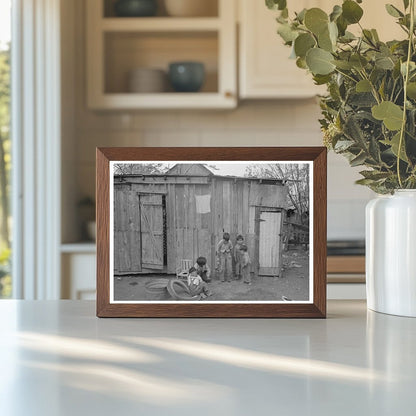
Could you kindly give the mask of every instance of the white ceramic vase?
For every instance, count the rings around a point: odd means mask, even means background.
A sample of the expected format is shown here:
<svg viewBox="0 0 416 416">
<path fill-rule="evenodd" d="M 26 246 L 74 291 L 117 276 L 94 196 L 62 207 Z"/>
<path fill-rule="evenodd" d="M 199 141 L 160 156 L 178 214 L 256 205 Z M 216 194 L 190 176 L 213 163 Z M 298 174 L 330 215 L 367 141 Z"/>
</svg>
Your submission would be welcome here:
<svg viewBox="0 0 416 416">
<path fill-rule="evenodd" d="M 396 315 L 416 317 L 416 190 L 398 190 L 391 196 L 381 196 L 369 202 L 366 208 L 366 276 L 367 304 L 369 309 L 379 312 Z"/>
</svg>

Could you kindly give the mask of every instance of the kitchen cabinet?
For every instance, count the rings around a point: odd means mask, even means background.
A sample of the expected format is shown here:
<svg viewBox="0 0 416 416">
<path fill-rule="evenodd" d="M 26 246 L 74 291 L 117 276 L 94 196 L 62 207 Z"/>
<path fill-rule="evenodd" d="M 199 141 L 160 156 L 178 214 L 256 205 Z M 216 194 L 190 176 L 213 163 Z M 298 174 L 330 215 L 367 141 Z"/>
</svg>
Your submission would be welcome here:
<svg viewBox="0 0 416 416">
<path fill-rule="evenodd" d="M 325 92 L 324 87 L 315 86 L 310 74 L 296 66 L 294 60 L 290 59 L 291 49 L 284 45 L 276 33 L 277 25 L 275 20 L 276 12 L 268 10 L 263 1 L 243 0 L 206 0 L 217 3 L 217 16 L 183 18 L 167 16 L 163 11 L 157 17 L 126 18 L 114 16 L 111 0 L 90 0 L 86 3 L 87 55 L 87 101 L 89 109 L 147 109 L 178 108 L 209 109 L 236 108 L 238 99 L 284 99 L 309 98 Z M 132 93 L 128 91 L 127 80 L 130 71 L 140 68 L 162 69 L 166 71 L 170 62 L 189 60 L 203 62 L 206 69 L 206 78 L 202 91 L 195 93 L 176 93 L 171 90 L 161 93 Z M 398 27 L 377 0 L 368 0 L 360 5 L 366 10 L 362 22 L 365 27 L 375 27 L 379 32 L 381 39 L 403 36 Z M 336 3 L 332 0 L 299 0 L 296 4 L 296 9 L 319 7 L 329 12 Z M 402 7 L 401 0 L 392 0 L 393 4 Z M 239 36 L 237 40 L 236 22 L 239 22 Z M 239 47 L 237 68 L 237 41 Z M 237 79 L 239 79 L 239 90 L 237 93 Z"/>
<path fill-rule="evenodd" d="M 106 0 L 88 0 L 86 25 L 87 33 L 87 100 L 89 109 L 114 109 L 205 108 L 218 109 L 235 107 L 237 103 L 236 6 L 234 1 L 226 0 L 206 0 L 217 3 L 217 16 L 197 17 L 171 17 L 163 14 L 152 17 L 115 17 Z M 167 87 L 166 92 L 154 93 L 129 93 L 127 78 L 130 71 L 142 68 L 157 69 L 167 71 L 169 63 L 176 61 L 198 61 L 204 64 L 206 73 L 205 82 L 200 92 L 190 93 L 177 93 Z"/>
<path fill-rule="evenodd" d="M 310 74 L 296 66 L 295 61 L 289 58 L 292 50 L 283 44 L 282 40 L 277 34 L 277 24 L 275 20 L 277 12 L 268 10 L 263 1 L 239 0 L 239 94 L 241 99 L 284 99 L 312 97 L 325 92 L 325 88 L 314 85 Z M 376 0 L 367 0 L 361 4 L 364 10 L 362 22 L 363 27 L 376 28 L 382 41 L 394 38 L 403 38 L 403 33 L 392 17 L 388 15 L 383 4 Z M 332 0 L 301 0 L 289 4 L 290 11 L 299 11 L 304 8 L 319 7 L 329 13 L 332 9 L 334 4 L 341 4 L 341 1 L 336 2 Z M 389 2 L 402 9 L 402 0 L 396 0 Z M 356 33 L 361 29 L 357 25 L 348 27 L 351 31 Z"/>
<path fill-rule="evenodd" d="M 61 299 L 82 300 L 95 300 L 96 296 L 96 263 L 95 244 L 91 243 L 76 243 L 74 244 L 64 244 L 61 246 L 62 260 L 62 277 L 61 286 L 62 290 Z M 339 257 L 328 257 L 327 299 L 365 299 L 365 282 L 364 257 L 354 257 L 354 258 L 338 256 Z"/>
<path fill-rule="evenodd" d="M 95 243 L 78 243 L 76 244 L 62 244 L 61 249 L 62 257 L 61 255 L 62 276 L 61 287 L 62 289 L 61 298 L 65 299 L 80 300 L 95 300 L 96 296 L 96 266 Z"/>
<path fill-rule="evenodd" d="M 263 1 L 239 0 L 239 94 L 242 99 L 279 99 L 306 98 L 316 96 L 323 89 L 313 84 L 312 77 L 303 70 L 297 67 L 294 60 L 289 58 L 292 50 L 284 45 L 277 33 L 277 24 L 275 20 L 276 12 L 267 9 Z M 296 2 L 296 11 L 304 8 L 317 7 L 325 8 L 325 3 L 331 3 L 327 0 L 323 1 L 315 0 L 302 0 Z"/>
</svg>

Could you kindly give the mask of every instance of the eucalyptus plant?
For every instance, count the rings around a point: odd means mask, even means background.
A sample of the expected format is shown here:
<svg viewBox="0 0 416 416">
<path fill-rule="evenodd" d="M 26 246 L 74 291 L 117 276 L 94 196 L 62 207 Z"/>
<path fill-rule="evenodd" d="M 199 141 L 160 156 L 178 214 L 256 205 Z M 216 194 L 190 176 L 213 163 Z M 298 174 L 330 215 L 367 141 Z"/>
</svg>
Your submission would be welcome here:
<svg viewBox="0 0 416 416">
<path fill-rule="evenodd" d="M 361 27 L 360 22 L 364 12 L 361 6 L 362 0 L 346 0 L 334 6 L 329 14 L 319 8 L 303 9 L 290 17 L 286 0 L 266 0 L 266 5 L 271 9 L 278 10 L 278 33 L 286 44 L 292 48 L 292 57 L 296 59 L 296 65 L 310 72 L 316 85 L 326 85 L 327 94 L 319 98 L 323 117 L 320 121 L 325 145 L 336 152 L 347 157 L 351 166 L 366 166 L 361 172 L 362 178 L 356 182 L 369 187 L 379 194 L 391 193 L 398 188 L 416 189 L 416 84 L 414 0 L 404 0 L 401 9 L 389 4 L 383 6 L 404 32 L 404 39 L 382 42 L 375 29 Z M 357 28 L 354 34 L 349 30 L 354 24 Z"/>
</svg>

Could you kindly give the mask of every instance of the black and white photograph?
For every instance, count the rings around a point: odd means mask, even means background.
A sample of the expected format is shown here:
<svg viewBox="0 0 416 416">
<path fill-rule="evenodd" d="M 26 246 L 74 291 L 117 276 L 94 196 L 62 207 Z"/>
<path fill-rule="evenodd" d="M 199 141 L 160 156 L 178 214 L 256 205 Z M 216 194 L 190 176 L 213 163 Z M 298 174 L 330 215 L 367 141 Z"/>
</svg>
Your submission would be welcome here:
<svg viewBox="0 0 416 416">
<path fill-rule="evenodd" d="M 311 206 L 313 166 L 311 162 L 284 161 L 266 162 L 246 162 L 186 161 L 122 162 L 112 161 L 110 165 L 110 242 L 110 303 L 129 303 L 200 302 L 313 303 L 312 233 Z"/>
</svg>

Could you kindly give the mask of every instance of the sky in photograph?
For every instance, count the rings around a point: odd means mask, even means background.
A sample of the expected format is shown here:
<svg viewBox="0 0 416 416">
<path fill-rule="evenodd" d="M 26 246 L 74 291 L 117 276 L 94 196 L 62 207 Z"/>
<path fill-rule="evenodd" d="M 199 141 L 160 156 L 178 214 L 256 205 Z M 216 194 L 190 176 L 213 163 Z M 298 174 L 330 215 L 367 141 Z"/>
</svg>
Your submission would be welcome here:
<svg viewBox="0 0 416 416">
<path fill-rule="evenodd" d="M 210 170 L 216 175 L 225 176 L 245 176 L 246 168 L 253 164 L 247 163 L 239 163 L 235 164 L 221 163 L 213 163 L 203 164 L 211 169 Z M 166 169 L 173 167 L 176 163 L 163 163 Z M 183 162 L 186 163 L 193 163 L 191 162 Z M 200 162 L 194 162 L 197 163 L 202 163 Z"/>
<path fill-rule="evenodd" d="M 246 163 L 230 164 L 224 163 L 220 163 L 222 164 L 211 164 L 208 166 L 215 166 L 216 170 L 212 170 L 216 175 L 227 176 L 245 176 L 246 168 L 251 165 L 253 165 L 254 164 Z"/>
<path fill-rule="evenodd" d="M 11 0 L 0 0 L 0 49 L 5 44 L 10 41 L 11 25 Z"/>
<path fill-rule="evenodd" d="M 233 176 L 242 177 L 246 176 L 248 166 L 258 165 L 260 163 L 231 163 L 223 162 L 225 163 L 211 162 L 204 163 L 202 162 L 194 162 L 197 163 L 202 163 L 212 171 L 215 175 L 222 176 Z M 165 163 L 161 162 L 165 170 L 172 168 L 176 163 Z M 193 163 L 191 162 L 182 162 L 185 163 Z M 126 164 L 130 164 L 127 161 Z"/>
</svg>

